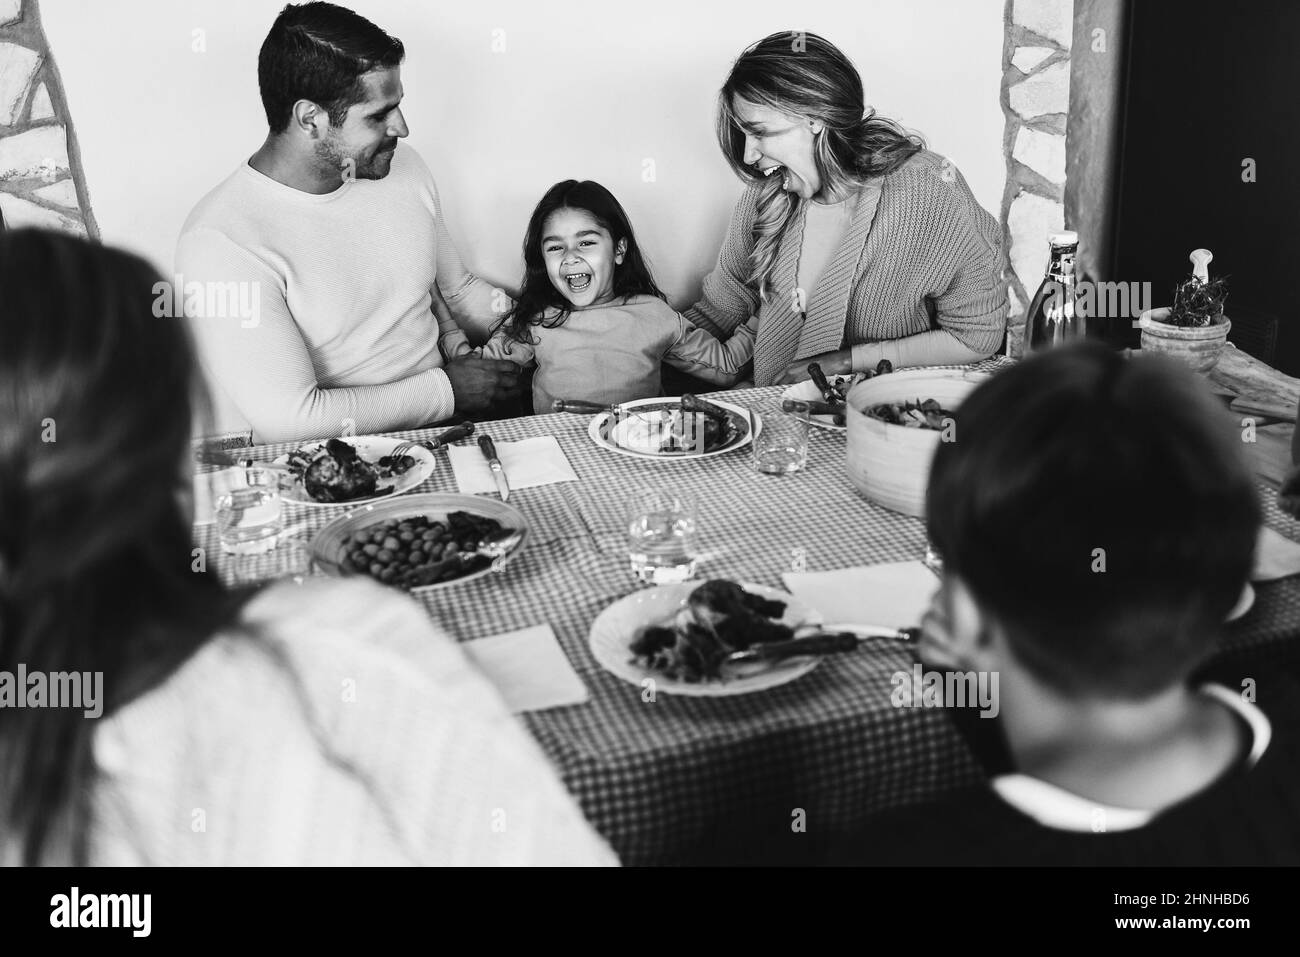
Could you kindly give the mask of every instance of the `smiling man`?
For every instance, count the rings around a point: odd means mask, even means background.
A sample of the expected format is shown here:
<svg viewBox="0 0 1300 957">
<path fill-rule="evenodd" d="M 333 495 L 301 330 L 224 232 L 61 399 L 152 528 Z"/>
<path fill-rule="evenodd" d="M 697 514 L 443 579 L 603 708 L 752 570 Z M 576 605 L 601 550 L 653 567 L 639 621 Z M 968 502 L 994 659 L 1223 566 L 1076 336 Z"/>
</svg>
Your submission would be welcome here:
<svg viewBox="0 0 1300 957">
<path fill-rule="evenodd" d="M 444 299 L 464 325 L 483 332 L 509 302 L 493 302 L 494 290 L 467 271 L 448 233 L 434 179 L 416 151 L 399 141 L 409 133 L 401 108 L 403 44 L 367 20 L 342 7 L 320 2 L 284 7 L 261 47 L 257 76 L 270 132 L 260 149 L 193 209 L 177 245 L 176 266 L 187 292 L 187 309 L 207 367 L 252 426 L 257 441 L 272 442 L 413 428 L 461 413 L 472 415 L 516 391 L 518 370 L 513 363 L 469 357 L 447 361 L 439 347 L 439 327 L 434 310 Z M 195 282 L 256 292 L 239 301 L 257 302 L 257 316 L 214 314 L 202 306 L 212 298 L 188 296 Z M 443 336 L 459 336 L 453 322 Z"/>
</svg>

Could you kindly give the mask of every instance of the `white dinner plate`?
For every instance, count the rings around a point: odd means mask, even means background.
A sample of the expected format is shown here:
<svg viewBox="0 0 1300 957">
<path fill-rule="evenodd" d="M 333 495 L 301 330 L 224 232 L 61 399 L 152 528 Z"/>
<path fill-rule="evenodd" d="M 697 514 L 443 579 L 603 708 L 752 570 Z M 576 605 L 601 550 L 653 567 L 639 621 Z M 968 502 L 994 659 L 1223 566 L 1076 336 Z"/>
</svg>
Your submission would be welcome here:
<svg viewBox="0 0 1300 957">
<path fill-rule="evenodd" d="M 824 401 L 824 397 L 810 378 L 791 386 L 782 393 L 781 399 L 813 402 L 818 401 Z M 846 431 L 846 425 L 836 425 L 832 416 L 826 415 L 809 415 L 809 423 L 825 429 L 842 433 Z M 848 382 L 853 379 L 853 374 L 828 376 L 828 381 L 833 385 L 838 386 Z"/>
<path fill-rule="evenodd" d="M 691 460 L 725 454 L 749 445 L 762 426 L 760 416 L 741 407 L 713 399 L 707 401 L 727 411 L 735 428 L 735 434 L 730 441 L 706 452 L 658 452 L 662 430 L 674 414 L 681 416 L 680 400 L 675 398 L 651 398 L 625 403 L 620 407 L 628 413 L 616 420 L 610 412 L 599 413 L 592 418 L 588 431 L 589 437 L 598 447 L 621 454 L 646 459 L 665 461 Z M 752 414 L 753 434 L 748 425 Z"/>
<path fill-rule="evenodd" d="M 754 671 L 742 677 L 697 683 L 676 680 L 634 663 L 630 646 L 638 631 L 648 625 L 667 625 L 685 604 L 688 596 L 703 581 L 691 581 L 677 584 L 663 585 L 635 592 L 606 607 L 591 625 L 589 646 L 598 663 L 613 675 L 640 687 L 648 679 L 653 679 L 655 691 L 686 696 L 718 697 L 752 693 L 788 683 L 813 670 L 821 661 L 820 657 L 791 658 L 769 664 L 756 665 Z M 791 628 L 820 624 L 821 616 L 784 591 L 742 582 L 744 590 L 762 597 L 786 602 L 786 609 L 781 621 Z"/>
<path fill-rule="evenodd" d="M 415 459 L 415 464 L 404 473 L 379 480 L 376 487 L 382 494 L 339 502 L 320 502 L 312 498 L 304 488 L 300 477 L 295 477 L 291 484 L 287 482 L 282 485 L 281 494 L 284 500 L 308 506 L 323 507 L 355 506 L 367 503 L 387 500 L 393 496 L 409 492 L 421 485 L 435 470 L 437 461 L 434 453 L 419 445 L 414 445 L 405 453 Z M 347 436 L 340 440 L 356 448 L 361 459 L 374 463 L 408 440 L 382 436 Z M 298 448 L 308 456 L 325 445 L 323 441 L 304 443 Z M 288 463 L 289 455 L 285 454 L 274 460 L 274 464 L 283 465 Z"/>
</svg>

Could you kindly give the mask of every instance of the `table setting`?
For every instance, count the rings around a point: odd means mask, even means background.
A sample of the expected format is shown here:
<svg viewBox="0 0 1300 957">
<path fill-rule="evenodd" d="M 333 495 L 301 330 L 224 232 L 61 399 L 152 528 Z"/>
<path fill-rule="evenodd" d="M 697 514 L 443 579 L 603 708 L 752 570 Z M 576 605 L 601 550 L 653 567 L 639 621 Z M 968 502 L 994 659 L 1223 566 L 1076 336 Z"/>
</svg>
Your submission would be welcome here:
<svg viewBox="0 0 1300 957">
<path fill-rule="evenodd" d="M 873 811 L 921 801 L 981 779 L 980 760 L 943 710 L 891 707 L 890 677 L 914 667 L 916 628 L 938 581 L 914 490 L 924 487 L 924 467 L 901 488 L 867 486 L 850 461 L 850 433 L 883 424 L 850 399 L 846 428 L 811 414 L 819 389 L 802 382 L 800 392 L 777 386 L 708 394 L 692 401 L 660 400 L 479 423 L 441 444 L 438 428 L 342 440 L 390 457 L 403 443 L 430 443 L 408 468 L 420 481 L 354 502 L 310 503 L 297 500 L 292 473 L 264 467 L 300 450 L 290 443 L 242 449 L 233 470 L 204 465 L 196 476 L 195 544 L 224 581 L 257 584 L 314 575 L 369 574 L 407 593 L 461 643 L 536 738 L 591 821 L 628 865 L 720 860 L 732 839 L 803 809 L 831 837 L 857 829 Z M 1300 630 L 1300 524 L 1276 508 L 1275 489 L 1260 479 L 1265 521 L 1251 598 L 1225 630 L 1220 657 L 1272 655 Z M 690 635 L 709 610 L 698 588 L 720 581 L 770 629 L 775 652 L 767 659 L 759 646 L 709 658 L 714 680 L 693 680 Z M 968 367 L 892 372 L 852 384 L 883 404 L 936 398 L 944 410 L 1011 359 L 996 358 Z M 279 491 L 276 545 L 226 553 L 219 504 L 230 499 L 230 474 L 251 473 L 245 493 L 262 498 Z M 913 440 L 938 441 L 941 416 L 928 429 L 891 426 Z M 696 409 L 713 407 L 730 423 L 708 434 Z M 816 653 L 781 652 L 782 641 L 809 641 Z M 656 626 L 663 632 L 658 646 L 632 647 Z M 680 668 L 671 674 L 646 665 L 666 660 Z"/>
</svg>

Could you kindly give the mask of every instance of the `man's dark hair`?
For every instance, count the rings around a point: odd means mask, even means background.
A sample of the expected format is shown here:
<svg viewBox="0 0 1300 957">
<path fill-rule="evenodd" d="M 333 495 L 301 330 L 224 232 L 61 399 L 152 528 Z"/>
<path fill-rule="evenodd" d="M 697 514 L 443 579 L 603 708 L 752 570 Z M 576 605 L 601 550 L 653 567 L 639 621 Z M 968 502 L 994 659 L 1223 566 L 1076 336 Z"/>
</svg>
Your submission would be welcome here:
<svg viewBox="0 0 1300 957">
<path fill-rule="evenodd" d="M 332 126 L 341 125 L 349 108 L 363 99 L 362 75 L 375 69 L 397 67 L 405 56 L 403 44 L 368 20 L 346 8 L 324 2 L 315 2 L 286 6 L 277 17 L 260 50 L 258 64 L 259 88 L 271 132 L 283 132 L 291 121 L 293 104 L 302 98 L 317 103 L 327 111 Z"/>
<path fill-rule="evenodd" d="M 1251 473 L 1245 463 L 1240 438 L 1222 407 L 1193 373 L 1157 357 L 1125 357 L 1095 343 L 1086 343 L 1031 358 L 979 385 L 956 412 L 955 441 L 941 444 L 934 459 L 927 498 L 929 534 L 949 570 L 966 583 L 980 608 L 1004 627 L 1014 656 L 1041 679 L 1062 690 L 1131 698 L 1157 692 L 1185 678 L 1212 651 L 1222 622 L 1239 598 L 1250 573 L 1261 511 Z"/>
</svg>

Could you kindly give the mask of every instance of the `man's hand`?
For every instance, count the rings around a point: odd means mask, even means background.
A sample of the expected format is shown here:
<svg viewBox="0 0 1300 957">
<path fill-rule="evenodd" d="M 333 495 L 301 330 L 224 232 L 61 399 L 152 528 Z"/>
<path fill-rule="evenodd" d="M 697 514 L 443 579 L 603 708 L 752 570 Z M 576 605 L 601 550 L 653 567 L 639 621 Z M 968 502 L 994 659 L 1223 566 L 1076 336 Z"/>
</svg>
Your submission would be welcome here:
<svg viewBox="0 0 1300 957">
<path fill-rule="evenodd" d="M 453 391 L 455 403 L 454 411 L 458 414 L 471 415 L 483 412 L 496 402 L 512 398 L 517 394 L 520 369 L 515 363 L 502 360 L 493 360 L 467 356 L 448 363 L 444 367 Z"/>
<path fill-rule="evenodd" d="M 827 376 L 848 374 L 852 372 L 851 350 L 839 350 L 804 359 L 791 363 L 777 380 L 775 384 L 783 385 L 796 383 L 810 378 L 807 369 L 809 364 L 816 362 Z"/>
</svg>

